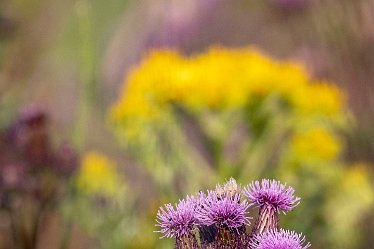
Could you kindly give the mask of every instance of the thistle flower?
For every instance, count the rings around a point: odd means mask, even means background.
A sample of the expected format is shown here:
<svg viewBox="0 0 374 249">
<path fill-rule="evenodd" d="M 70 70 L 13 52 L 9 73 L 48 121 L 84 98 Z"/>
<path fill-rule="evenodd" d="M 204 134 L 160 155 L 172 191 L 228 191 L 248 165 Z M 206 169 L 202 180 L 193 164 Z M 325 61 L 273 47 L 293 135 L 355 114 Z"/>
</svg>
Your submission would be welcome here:
<svg viewBox="0 0 374 249">
<path fill-rule="evenodd" d="M 274 180 L 265 180 L 253 182 L 244 189 L 245 195 L 249 198 L 250 204 L 247 200 L 241 201 L 241 189 L 232 177 L 225 184 L 216 186 L 216 189 L 205 193 L 200 191 L 192 197 L 187 196 L 186 199 L 179 201 L 175 209 L 171 204 L 167 204 L 158 211 L 156 220 L 161 230 L 157 232 L 164 233 L 161 238 L 168 237 L 172 237 L 176 238 L 175 249 L 186 249 L 209 248 L 216 249 L 220 248 L 225 249 L 306 249 L 310 247 L 310 243 L 305 244 L 305 237 L 301 234 L 282 229 L 278 230 L 278 214 L 280 209 L 285 213 L 291 210 L 298 205 L 300 198 L 293 195 L 294 189 Z M 256 205 L 260 207 L 259 217 L 253 227 L 251 234 L 247 234 L 247 225 L 250 225 L 250 217 L 247 217 L 247 210 L 251 205 Z"/>
<path fill-rule="evenodd" d="M 244 193 L 248 198 L 251 204 L 260 207 L 259 214 L 252 231 L 252 236 L 265 233 L 267 231 L 278 229 L 278 214 L 281 209 L 285 213 L 291 210 L 299 204 L 300 197 L 293 196 L 294 190 L 291 186 L 287 188 L 285 184 L 281 184 L 279 181 L 263 179 L 261 182 L 257 181 L 251 183 L 244 189 Z"/>
<path fill-rule="evenodd" d="M 158 232 L 164 233 L 163 234 L 162 238 L 166 237 L 170 238 L 174 237 L 178 239 L 185 236 L 189 236 L 193 233 L 194 226 L 197 222 L 195 215 L 196 203 L 195 199 L 188 196 L 186 197 L 188 198 L 180 200 L 175 209 L 171 204 L 166 204 L 165 206 L 160 208 L 157 214 L 156 222 L 159 224 L 155 225 L 161 228 Z"/>
<path fill-rule="evenodd" d="M 293 231 L 283 230 L 285 229 L 280 229 L 279 231 L 275 230 L 269 231 L 261 235 L 257 235 L 253 237 L 253 238 L 249 243 L 249 247 L 253 249 L 305 249 L 311 246 L 309 242 L 305 245 L 305 238 L 302 234 L 298 234 Z"/>
<path fill-rule="evenodd" d="M 219 184 L 216 185 L 216 187 L 215 191 L 218 196 L 226 196 L 226 195 L 231 197 L 235 195 L 240 193 L 241 191 L 239 186 L 234 178 L 231 178 L 222 186 Z"/>
<path fill-rule="evenodd" d="M 234 229 L 238 230 L 241 226 L 250 224 L 250 218 L 246 217 L 247 211 L 249 205 L 247 201 L 240 201 L 240 194 L 235 194 L 232 196 L 218 196 L 216 192 L 210 191 L 205 198 L 200 198 L 200 209 L 198 209 L 196 215 L 200 224 L 209 226 L 215 224 L 220 227 L 226 227 L 230 229 Z"/>
<path fill-rule="evenodd" d="M 280 209 L 285 213 L 291 210 L 299 204 L 300 198 L 294 196 L 294 189 L 290 185 L 287 189 L 286 184 L 282 184 L 278 181 L 274 180 L 263 179 L 261 182 L 257 181 L 251 183 L 246 187 L 244 189 L 244 195 L 247 196 L 251 204 L 251 205 L 255 205 L 261 208 L 265 206 L 272 206 L 278 213 Z"/>
</svg>

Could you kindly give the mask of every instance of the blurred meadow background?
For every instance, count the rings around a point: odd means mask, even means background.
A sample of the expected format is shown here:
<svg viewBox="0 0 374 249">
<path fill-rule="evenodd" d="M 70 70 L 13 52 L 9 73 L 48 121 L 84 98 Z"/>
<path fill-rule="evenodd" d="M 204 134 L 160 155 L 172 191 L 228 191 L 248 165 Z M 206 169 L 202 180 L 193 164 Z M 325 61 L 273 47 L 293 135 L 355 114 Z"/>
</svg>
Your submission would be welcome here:
<svg viewBox="0 0 374 249">
<path fill-rule="evenodd" d="M 233 176 L 241 184 L 266 177 L 278 179 L 294 187 L 302 202 L 297 209 L 281 219 L 283 227 L 304 233 L 314 248 L 374 248 L 374 212 L 374 0 L 128 0 L 0 0 L 0 248 L 30 249 L 131 248 L 173 248 L 173 240 L 160 240 L 155 221 L 157 210 L 162 203 L 174 202 L 186 195 L 215 186 Z"/>
</svg>

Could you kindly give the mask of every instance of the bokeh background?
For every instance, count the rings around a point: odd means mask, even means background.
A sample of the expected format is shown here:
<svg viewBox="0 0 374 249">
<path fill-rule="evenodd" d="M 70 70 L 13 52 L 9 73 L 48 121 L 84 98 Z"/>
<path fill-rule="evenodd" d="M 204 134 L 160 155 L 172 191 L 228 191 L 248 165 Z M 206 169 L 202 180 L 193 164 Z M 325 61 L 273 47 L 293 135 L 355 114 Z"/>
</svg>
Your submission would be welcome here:
<svg viewBox="0 0 374 249">
<path fill-rule="evenodd" d="M 212 187 L 233 175 L 242 185 L 263 177 L 277 178 L 294 186 L 297 194 L 303 198 L 301 206 L 287 217 L 281 216 L 282 226 L 304 233 L 315 248 L 372 248 L 374 226 L 373 197 L 374 133 L 374 2 L 368 0 L 132 0 L 1 0 L 0 5 L 0 159 L 1 178 L 0 248 L 172 248 L 173 240 L 159 240 L 155 225 L 155 217 L 159 206 L 200 190 Z M 266 86 L 259 95 L 247 102 L 228 107 L 221 103 L 224 95 L 230 93 L 234 84 L 240 92 L 250 91 L 244 86 L 252 80 L 246 69 L 258 76 L 258 83 Z M 196 81 L 197 88 L 175 91 L 185 70 Z M 292 108 L 293 98 L 315 112 L 300 116 Z M 146 104 L 151 104 L 159 115 L 144 118 Z M 203 98 L 197 105 L 190 105 L 186 94 Z M 218 93 L 218 106 L 210 103 L 212 96 L 203 92 Z M 301 87 L 306 81 L 310 89 L 316 87 L 315 93 L 310 93 Z M 277 86 L 284 84 L 289 87 L 280 91 Z"/>
</svg>

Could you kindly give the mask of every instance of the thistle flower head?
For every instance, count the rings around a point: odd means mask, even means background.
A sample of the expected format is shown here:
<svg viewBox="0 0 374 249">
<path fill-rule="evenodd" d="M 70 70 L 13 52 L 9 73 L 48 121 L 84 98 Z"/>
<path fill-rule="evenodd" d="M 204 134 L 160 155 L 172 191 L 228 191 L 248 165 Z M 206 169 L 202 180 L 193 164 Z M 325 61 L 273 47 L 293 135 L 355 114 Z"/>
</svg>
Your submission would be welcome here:
<svg viewBox="0 0 374 249">
<path fill-rule="evenodd" d="M 240 186 L 239 186 L 234 178 L 231 178 L 222 186 L 219 184 L 216 185 L 215 193 L 216 192 L 218 196 L 233 196 L 240 193 Z"/>
<path fill-rule="evenodd" d="M 283 230 L 285 229 L 280 229 L 279 231 L 273 230 L 265 233 L 261 235 L 256 235 L 250 242 L 250 248 L 259 249 L 306 249 L 310 247 L 310 243 L 305 243 L 305 238 L 302 234 L 298 234 L 293 231 Z"/>
<path fill-rule="evenodd" d="M 294 196 L 294 189 L 291 187 L 286 187 L 286 185 L 279 182 L 279 181 L 263 179 L 261 182 L 257 181 L 250 183 L 244 190 L 244 195 L 247 196 L 251 204 L 252 205 L 256 205 L 260 207 L 264 206 L 269 205 L 273 206 L 277 211 L 281 210 L 284 212 L 290 211 L 299 204 L 300 198 Z"/>
<path fill-rule="evenodd" d="M 155 225 L 161 228 L 158 232 L 164 233 L 161 238 L 166 237 L 172 237 L 179 238 L 191 234 L 195 224 L 196 224 L 195 210 L 196 208 L 196 199 L 187 196 L 187 198 L 179 201 L 175 209 L 171 204 L 167 204 L 163 207 L 160 208 L 157 214 L 156 222 L 159 224 Z"/>
<path fill-rule="evenodd" d="M 240 201 L 240 194 L 235 194 L 232 196 L 218 196 L 215 191 L 211 191 L 205 196 L 200 198 L 200 207 L 197 211 L 197 217 L 200 224 L 209 226 L 215 224 L 221 227 L 234 228 L 236 229 L 240 227 L 244 224 L 250 225 L 249 218 L 246 216 L 249 205 L 247 201 Z"/>
</svg>

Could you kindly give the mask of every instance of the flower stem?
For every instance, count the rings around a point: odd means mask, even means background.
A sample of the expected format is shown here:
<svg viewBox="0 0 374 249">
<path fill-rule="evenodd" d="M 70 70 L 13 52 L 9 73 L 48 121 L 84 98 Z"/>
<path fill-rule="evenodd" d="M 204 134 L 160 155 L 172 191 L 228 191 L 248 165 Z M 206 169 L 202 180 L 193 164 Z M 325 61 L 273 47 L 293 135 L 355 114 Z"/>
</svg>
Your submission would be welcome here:
<svg viewBox="0 0 374 249">
<path fill-rule="evenodd" d="M 252 231 L 251 236 L 255 235 L 256 234 L 262 234 L 267 231 L 269 230 L 273 230 L 278 229 L 278 213 L 276 209 L 276 208 L 271 205 L 266 205 L 262 207 L 261 207 L 259 212 L 259 216 L 256 221 Z"/>
</svg>

